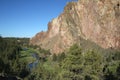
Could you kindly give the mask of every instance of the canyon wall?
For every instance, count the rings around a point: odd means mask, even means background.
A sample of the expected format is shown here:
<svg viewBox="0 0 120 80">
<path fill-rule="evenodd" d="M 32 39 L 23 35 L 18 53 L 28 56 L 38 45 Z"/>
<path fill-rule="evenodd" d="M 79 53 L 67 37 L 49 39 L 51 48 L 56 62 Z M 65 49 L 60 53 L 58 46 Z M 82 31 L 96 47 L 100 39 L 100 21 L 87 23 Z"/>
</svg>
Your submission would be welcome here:
<svg viewBox="0 0 120 80">
<path fill-rule="evenodd" d="M 108 49 L 106 48 L 120 49 L 120 1 L 118 0 L 79 0 L 76 2 L 69 2 L 65 7 L 63 13 L 61 13 L 58 17 L 54 19 L 50 22 L 48 24 L 48 31 L 44 32 L 40 32 L 36 34 L 33 38 L 30 39 L 30 44 L 37 45 L 41 46 L 43 48 L 48 49 L 53 53 L 60 53 L 67 49 L 72 45 L 76 43 L 79 44 L 80 42 L 80 38 L 82 38 L 86 40 L 89 40 L 97 44 L 103 48 Z"/>
</svg>

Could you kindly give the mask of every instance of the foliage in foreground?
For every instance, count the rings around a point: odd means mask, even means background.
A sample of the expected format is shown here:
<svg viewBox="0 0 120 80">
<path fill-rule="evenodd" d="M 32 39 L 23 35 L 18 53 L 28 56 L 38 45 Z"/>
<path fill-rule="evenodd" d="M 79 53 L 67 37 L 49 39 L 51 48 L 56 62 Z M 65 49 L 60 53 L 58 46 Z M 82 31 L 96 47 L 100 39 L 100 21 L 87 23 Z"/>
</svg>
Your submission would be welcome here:
<svg viewBox="0 0 120 80">
<path fill-rule="evenodd" d="M 106 53 L 101 53 L 100 51 L 92 49 L 88 50 L 82 50 L 82 48 L 75 44 L 69 50 L 69 51 L 56 55 L 57 54 L 52 54 L 48 51 L 50 50 L 45 50 L 41 49 L 41 48 L 37 50 L 37 46 L 35 47 L 30 47 L 31 48 L 30 52 L 32 50 L 37 52 L 40 58 L 38 65 L 33 69 L 30 72 L 26 67 L 26 62 L 28 62 L 23 60 L 28 59 L 28 55 L 30 56 L 28 53 L 30 51 L 22 51 L 23 52 L 22 55 L 27 55 L 26 57 L 22 58 L 23 59 L 21 62 L 21 52 L 22 46 L 24 46 L 26 45 L 19 45 L 19 43 L 15 40 L 11 39 L 4 39 L 0 37 L 0 77 L 1 75 L 8 76 L 17 76 L 25 80 L 120 80 L 120 53 L 119 51 Z M 27 46 L 28 48 L 29 46 L 27 44 Z"/>
<path fill-rule="evenodd" d="M 60 54 L 61 55 L 55 55 L 55 54 L 47 61 L 38 66 L 38 68 L 37 68 L 33 71 L 29 77 L 29 80 L 119 80 L 120 78 L 120 52 L 110 53 L 106 55 L 108 56 L 102 55 L 105 53 L 100 53 L 95 50 L 89 50 L 85 52 L 82 52 L 81 48 L 79 46 L 75 45 L 73 45 L 68 52 Z M 49 61 L 49 64 L 47 64 L 47 69 L 45 66 Z"/>
<path fill-rule="evenodd" d="M 26 64 L 24 62 L 20 62 L 19 58 L 20 56 L 21 47 L 16 40 L 12 39 L 8 40 L 10 39 L 5 39 L 1 37 L 0 38 L 0 76 L 18 76 L 22 78 L 26 76 L 28 74 L 28 70 L 26 68 Z"/>
</svg>

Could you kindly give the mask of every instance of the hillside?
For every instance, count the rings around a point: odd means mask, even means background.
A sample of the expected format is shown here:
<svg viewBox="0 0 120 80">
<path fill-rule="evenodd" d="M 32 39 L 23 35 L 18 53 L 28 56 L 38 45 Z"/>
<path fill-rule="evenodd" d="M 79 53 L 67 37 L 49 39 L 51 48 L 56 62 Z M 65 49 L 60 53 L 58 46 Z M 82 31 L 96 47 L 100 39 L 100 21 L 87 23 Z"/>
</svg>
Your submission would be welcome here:
<svg viewBox="0 0 120 80">
<path fill-rule="evenodd" d="M 37 45 L 41 46 L 43 48 L 48 49 L 53 53 L 58 53 L 62 52 L 67 49 L 72 45 L 76 43 L 79 44 L 81 43 L 81 38 L 85 40 L 88 40 L 95 43 L 105 49 L 111 48 L 112 49 L 120 49 L 120 10 L 120 1 L 118 0 L 78 0 L 78 2 L 69 2 L 65 7 L 63 13 L 59 15 L 59 16 L 48 23 L 48 31 L 44 32 L 40 32 L 36 34 L 33 38 L 30 39 L 30 44 Z"/>
</svg>

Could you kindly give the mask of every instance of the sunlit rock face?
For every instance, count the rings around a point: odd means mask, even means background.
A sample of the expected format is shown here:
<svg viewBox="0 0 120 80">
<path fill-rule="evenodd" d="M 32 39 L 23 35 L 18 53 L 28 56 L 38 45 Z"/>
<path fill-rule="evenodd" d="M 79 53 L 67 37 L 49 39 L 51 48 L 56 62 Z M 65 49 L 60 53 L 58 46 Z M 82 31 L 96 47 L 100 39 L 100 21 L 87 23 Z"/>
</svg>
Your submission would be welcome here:
<svg viewBox="0 0 120 80">
<path fill-rule="evenodd" d="M 80 42 L 80 37 L 87 40 L 87 39 L 93 42 L 94 42 L 103 48 L 108 49 L 106 48 L 120 49 L 120 0 L 79 0 L 76 2 L 69 2 L 65 7 L 63 13 L 59 15 L 59 16 L 48 23 L 48 31 L 44 32 L 41 32 L 37 34 L 32 38 L 30 40 L 30 44 L 39 45 L 43 48 L 48 49 L 53 53 L 61 53 L 72 45 L 76 43 L 79 44 Z"/>
</svg>

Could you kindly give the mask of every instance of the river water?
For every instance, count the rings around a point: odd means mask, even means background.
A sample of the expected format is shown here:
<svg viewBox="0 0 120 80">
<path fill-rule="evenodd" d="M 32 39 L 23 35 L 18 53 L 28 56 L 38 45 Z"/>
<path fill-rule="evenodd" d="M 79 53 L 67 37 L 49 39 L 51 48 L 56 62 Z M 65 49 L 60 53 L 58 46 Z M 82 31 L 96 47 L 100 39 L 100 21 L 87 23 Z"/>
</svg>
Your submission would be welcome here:
<svg viewBox="0 0 120 80">
<path fill-rule="evenodd" d="M 28 64 L 28 68 L 31 70 L 36 67 L 39 61 L 39 55 L 36 53 L 31 53 L 31 56 L 36 59 L 34 62 Z"/>
</svg>

